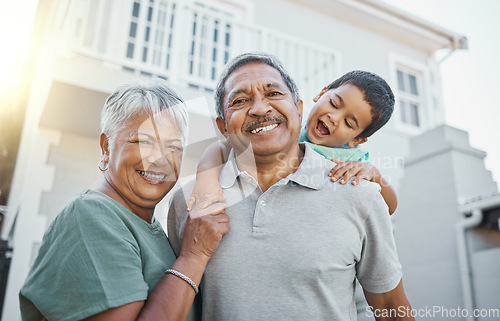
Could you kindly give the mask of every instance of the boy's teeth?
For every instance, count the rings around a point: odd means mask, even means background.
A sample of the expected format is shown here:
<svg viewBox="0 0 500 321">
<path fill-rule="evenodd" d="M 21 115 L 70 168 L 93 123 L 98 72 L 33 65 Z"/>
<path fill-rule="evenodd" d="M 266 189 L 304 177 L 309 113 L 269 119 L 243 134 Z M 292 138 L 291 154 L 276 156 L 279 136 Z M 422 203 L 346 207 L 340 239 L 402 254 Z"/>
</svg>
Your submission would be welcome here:
<svg viewBox="0 0 500 321">
<path fill-rule="evenodd" d="M 262 127 L 257 128 L 252 130 L 251 133 L 258 133 L 268 131 L 273 129 L 279 125 L 277 124 L 273 124 L 271 125 L 270 125 Z"/>
<path fill-rule="evenodd" d="M 167 175 L 158 174 L 154 174 L 147 172 L 139 170 L 138 169 L 139 174 L 149 179 L 160 181 L 164 179 L 166 176 Z"/>
</svg>

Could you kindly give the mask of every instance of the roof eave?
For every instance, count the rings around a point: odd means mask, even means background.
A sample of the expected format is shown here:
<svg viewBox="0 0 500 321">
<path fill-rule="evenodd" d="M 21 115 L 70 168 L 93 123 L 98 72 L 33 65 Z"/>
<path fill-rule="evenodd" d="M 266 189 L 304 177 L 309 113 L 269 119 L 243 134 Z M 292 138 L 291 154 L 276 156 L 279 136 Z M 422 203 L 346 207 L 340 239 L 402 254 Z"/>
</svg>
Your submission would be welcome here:
<svg viewBox="0 0 500 321">
<path fill-rule="evenodd" d="M 359 26 L 382 34 L 386 36 L 419 48 L 427 52 L 433 53 L 440 49 L 447 48 L 452 50 L 461 49 L 467 49 L 467 39 L 465 36 L 449 30 L 405 11 L 392 6 L 379 0 L 294 0 L 297 2 L 316 8 L 321 11 L 332 15 L 342 20 L 346 20 Z"/>
<path fill-rule="evenodd" d="M 341 0 L 339 1 L 353 5 L 357 3 L 363 4 L 365 8 L 371 8 L 376 12 L 386 17 L 391 16 L 391 21 L 397 25 L 408 30 L 422 35 L 427 36 L 437 42 L 440 42 L 443 46 L 452 49 L 468 49 L 468 45 L 466 36 L 457 33 L 432 22 L 416 16 L 410 13 L 379 0 Z"/>
</svg>

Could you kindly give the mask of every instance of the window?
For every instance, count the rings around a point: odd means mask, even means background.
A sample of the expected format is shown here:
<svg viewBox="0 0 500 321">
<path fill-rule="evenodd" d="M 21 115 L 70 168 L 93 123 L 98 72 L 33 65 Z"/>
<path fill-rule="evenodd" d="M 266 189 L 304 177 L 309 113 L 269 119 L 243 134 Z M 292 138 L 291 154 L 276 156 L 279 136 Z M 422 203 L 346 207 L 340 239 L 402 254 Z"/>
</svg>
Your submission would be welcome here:
<svg viewBox="0 0 500 321">
<path fill-rule="evenodd" d="M 191 33 L 188 72 L 188 74 L 207 81 L 215 81 L 217 75 L 225 64 L 228 62 L 230 55 L 230 49 L 233 44 L 232 26 L 231 21 L 245 18 L 245 9 L 237 6 L 231 6 L 230 3 L 222 1 L 212 1 L 198 0 L 193 2 L 193 9 L 195 9 L 192 20 L 192 31 Z"/>
<path fill-rule="evenodd" d="M 140 10 L 140 4 L 137 0 L 133 4 L 131 21 L 130 25 L 129 36 L 127 46 L 126 58 L 134 58 L 134 54 L 136 38 L 137 34 L 138 21 Z"/>
<path fill-rule="evenodd" d="M 130 26 L 126 51 L 126 58 L 138 59 L 145 64 L 150 64 L 168 71 L 171 52 L 172 42 L 172 37 L 174 26 L 174 19 L 176 8 L 176 4 L 172 2 L 148 0 L 134 0 L 132 7 L 130 19 Z"/>
<path fill-rule="evenodd" d="M 415 127 L 421 127 L 421 116 L 422 96 L 420 82 L 420 75 L 412 70 L 397 67 L 397 90 L 398 104 L 395 108 L 399 108 L 399 114 L 400 120 L 403 124 Z"/>
<path fill-rule="evenodd" d="M 159 74 L 175 73 L 174 79 L 187 76 L 187 81 L 202 88 L 212 88 L 220 71 L 232 54 L 230 50 L 236 41 L 234 21 L 244 21 L 248 18 L 249 6 L 242 0 L 176 0 L 172 1 L 136 0 L 130 0 L 129 23 L 127 27 L 127 41 L 124 50 L 127 58 L 140 65 L 139 69 L 158 70 Z M 176 45 L 186 51 L 187 57 L 179 55 L 174 67 L 175 49 Z M 175 44 L 175 37 L 179 38 Z"/>
</svg>

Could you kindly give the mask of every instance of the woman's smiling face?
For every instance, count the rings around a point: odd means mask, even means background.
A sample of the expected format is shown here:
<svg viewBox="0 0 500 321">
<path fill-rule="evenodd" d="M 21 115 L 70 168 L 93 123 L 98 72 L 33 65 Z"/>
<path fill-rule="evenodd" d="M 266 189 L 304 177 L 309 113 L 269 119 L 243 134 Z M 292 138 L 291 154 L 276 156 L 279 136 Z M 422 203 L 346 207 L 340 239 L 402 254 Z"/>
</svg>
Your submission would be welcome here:
<svg viewBox="0 0 500 321">
<path fill-rule="evenodd" d="M 182 142 L 182 135 L 176 123 L 174 123 L 165 111 L 162 115 L 163 123 L 156 123 L 145 113 L 141 113 L 131 118 L 126 124 L 116 135 L 112 141 L 104 137 L 104 150 L 109 154 L 108 169 L 105 174 L 107 180 L 130 207 L 153 208 L 171 189 L 177 181 L 181 163 L 183 147 Z"/>
</svg>

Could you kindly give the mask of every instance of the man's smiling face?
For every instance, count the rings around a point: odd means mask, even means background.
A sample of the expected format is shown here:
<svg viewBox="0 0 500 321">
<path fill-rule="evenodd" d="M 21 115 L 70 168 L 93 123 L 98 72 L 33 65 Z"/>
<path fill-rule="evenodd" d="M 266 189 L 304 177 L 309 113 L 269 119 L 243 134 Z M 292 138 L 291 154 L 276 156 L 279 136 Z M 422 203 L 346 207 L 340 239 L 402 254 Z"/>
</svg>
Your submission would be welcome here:
<svg viewBox="0 0 500 321">
<path fill-rule="evenodd" d="M 278 70 L 266 64 L 258 63 L 250 63 L 235 70 L 227 79 L 225 83 L 225 95 L 222 101 L 225 119 L 218 118 L 217 123 L 220 130 L 228 139 L 237 154 L 241 153 L 251 144 L 255 156 L 266 156 L 281 153 L 288 153 L 298 146 L 298 139 L 302 116 L 302 102 L 295 104 L 292 94 Z"/>
</svg>

